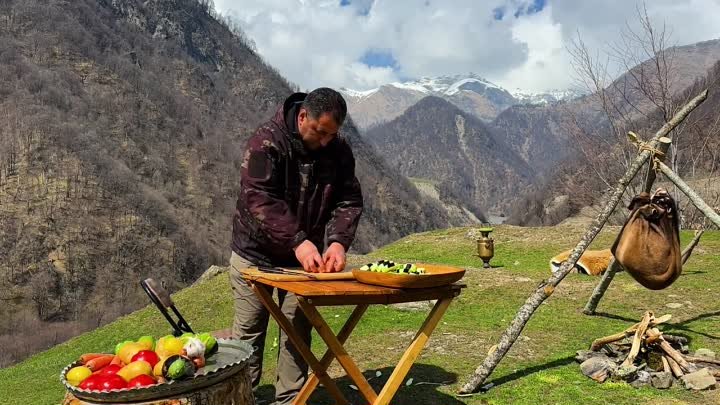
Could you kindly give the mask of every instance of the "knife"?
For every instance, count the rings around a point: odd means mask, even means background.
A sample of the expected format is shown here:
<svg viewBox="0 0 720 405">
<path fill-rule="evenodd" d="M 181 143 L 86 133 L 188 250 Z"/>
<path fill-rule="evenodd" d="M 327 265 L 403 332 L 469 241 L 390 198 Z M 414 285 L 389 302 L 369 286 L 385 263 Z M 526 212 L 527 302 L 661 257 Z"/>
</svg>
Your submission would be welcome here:
<svg viewBox="0 0 720 405">
<path fill-rule="evenodd" d="M 281 268 L 273 267 L 257 266 L 259 271 L 268 273 L 277 274 L 287 275 L 304 276 L 313 279 L 317 279 L 316 275 L 302 271 L 282 269 Z"/>
</svg>

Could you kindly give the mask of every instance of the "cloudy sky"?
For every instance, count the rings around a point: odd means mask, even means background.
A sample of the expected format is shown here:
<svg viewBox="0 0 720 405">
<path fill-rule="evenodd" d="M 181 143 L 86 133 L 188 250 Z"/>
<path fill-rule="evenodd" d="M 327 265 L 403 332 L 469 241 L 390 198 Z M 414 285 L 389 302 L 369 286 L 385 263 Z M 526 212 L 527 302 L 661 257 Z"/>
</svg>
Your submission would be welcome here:
<svg viewBox="0 0 720 405">
<path fill-rule="evenodd" d="M 638 29 L 634 0 L 252 0 L 214 0 L 217 11 L 233 17 L 255 43 L 258 52 L 287 78 L 305 89 L 321 86 L 343 87 L 365 90 L 390 82 L 428 76 L 463 74 L 473 72 L 507 88 L 534 91 L 570 88 L 576 83 L 566 47 L 578 33 L 590 48 L 602 55 L 607 53 L 608 46 L 617 42 L 626 24 Z M 667 25 L 671 44 L 682 45 L 720 37 L 720 0 L 648 0 L 648 14 L 657 26 Z"/>
</svg>

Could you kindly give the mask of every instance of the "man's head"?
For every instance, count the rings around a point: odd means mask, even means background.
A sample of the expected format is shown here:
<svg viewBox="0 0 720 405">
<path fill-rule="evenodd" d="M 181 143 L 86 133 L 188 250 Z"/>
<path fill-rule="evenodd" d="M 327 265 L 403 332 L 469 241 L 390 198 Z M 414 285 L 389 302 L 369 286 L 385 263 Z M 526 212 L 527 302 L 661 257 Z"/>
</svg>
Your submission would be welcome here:
<svg viewBox="0 0 720 405">
<path fill-rule="evenodd" d="M 343 123 L 347 113 L 347 108 L 346 103 L 341 94 L 336 91 L 329 88 L 318 88 L 308 94 L 302 105 L 298 114 L 298 131 L 306 148 L 310 150 L 316 150 L 325 146 L 333 140 L 336 136 L 340 127 Z"/>
</svg>

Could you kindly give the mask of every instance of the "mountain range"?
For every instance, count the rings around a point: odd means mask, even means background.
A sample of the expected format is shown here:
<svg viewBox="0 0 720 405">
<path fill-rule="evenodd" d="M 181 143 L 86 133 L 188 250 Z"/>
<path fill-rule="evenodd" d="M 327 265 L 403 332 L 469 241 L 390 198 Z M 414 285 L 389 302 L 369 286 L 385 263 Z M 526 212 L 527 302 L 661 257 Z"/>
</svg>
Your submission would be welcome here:
<svg viewBox="0 0 720 405">
<path fill-rule="evenodd" d="M 509 104 L 508 97 L 519 98 L 479 77 L 449 77 L 391 84 L 352 96 L 356 115 L 371 112 L 378 121 L 365 130 L 368 139 L 391 164 L 405 175 L 449 190 L 446 195 L 460 196 L 467 210 L 484 213 L 512 211 L 511 222 L 532 225 L 557 223 L 599 200 L 606 184 L 622 174 L 624 167 L 619 163 L 634 153 L 623 131 L 653 131 L 663 125 L 666 114 L 659 110 L 659 96 L 663 86 L 668 94 L 665 101 L 668 111 L 679 108 L 702 83 L 713 88 L 713 69 L 720 57 L 720 39 L 666 49 L 663 63 L 651 59 L 634 66 L 598 92 L 582 95 L 576 92 L 562 93 L 567 99 L 547 103 Z M 687 135 L 677 136 L 675 154 L 693 162 L 691 175 L 710 175 L 717 159 L 707 152 L 715 125 L 694 113 L 698 122 L 709 122 L 703 129 L 697 123 L 683 126 L 690 128 Z M 462 93 L 471 93 L 487 102 L 493 99 L 496 115 L 492 120 L 474 110 L 460 107 L 456 97 Z M 477 150 L 467 153 L 459 139 L 468 117 L 473 117 L 471 137 Z M 482 173 L 493 173 L 493 180 L 486 184 L 474 183 L 468 179 L 477 176 L 479 163 Z M 492 139 L 501 144 L 505 153 L 490 150 L 484 143 Z M 415 163 L 412 156 L 423 156 L 422 164 Z M 608 109 L 603 109 L 602 96 L 609 100 Z M 500 175 L 491 168 L 506 167 Z M 665 82 L 656 80 L 658 68 Z M 495 154 L 504 158 L 500 163 L 493 159 Z M 445 109 L 439 109 L 440 100 L 445 100 Z M 452 112 L 448 105 L 464 110 Z M 405 108 L 415 98 L 421 99 Z M 697 138 L 702 132 L 706 138 Z"/>
<path fill-rule="evenodd" d="M 463 111 L 445 99 L 434 96 L 429 96 L 412 106 L 401 115 L 389 122 L 367 130 L 365 136 L 392 167 L 405 176 L 429 181 L 436 185 L 442 200 L 459 201 L 478 217 L 484 217 L 490 212 L 501 212 L 510 208 L 513 197 L 520 193 L 530 184 L 533 177 L 530 167 L 502 137 L 498 137 L 479 119 L 473 115 Z"/>
<path fill-rule="evenodd" d="M 434 96 L 443 98 L 465 111 L 485 121 L 491 121 L 504 110 L 513 105 L 521 104 L 530 105 L 545 105 L 579 97 L 581 93 L 571 90 L 558 90 L 541 93 L 524 92 L 518 89 L 511 92 L 473 73 L 466 75 L 452 75 L 433 77 L 424 77 L 417 80 L 390 83 L 370 90 L 360 91 L 344 88 L 339 89 L 347 98 L 349 110 L 359 127 L 363 129 L 389 121 L 426 96 Z"/>
<path fill-rule="evenodd" d="M 510 222 L 526 225 L 550 225 L 558 223 L 601 201 L 604 190 L 624 173 L 626 167 L 621 163 L 636 153 L 636 147 L 627 141 L 626 132 L 632 130 L 646 139 L 662 126 L 679 108 L 705 88 L 710 90 L 709 99 L 672 134 L 674 144 L 668 162 L 676 162 L 678 172 L 691 178 L 715 176 L 715 167 L 719 163 L 716 155 L 709 152 L 720 136 L 716 122 L 718 105 L 713 95 L 718 82 L 717 68 L 720 57 L 720 40 L 716 39 L 688 45 L 667 48 L 663 54 L 664 60 L 650 59 L 637 64 L 610 83 L 603 90 L 563 103 L 544 106 L 514 106 L 504 111 L 492 124 L 493 129 L 517 140 L 511 144 L 524 145 L 521 154 L 535 170 L 538 175 L 533 185 L 514 208 Z"/>
</svg>

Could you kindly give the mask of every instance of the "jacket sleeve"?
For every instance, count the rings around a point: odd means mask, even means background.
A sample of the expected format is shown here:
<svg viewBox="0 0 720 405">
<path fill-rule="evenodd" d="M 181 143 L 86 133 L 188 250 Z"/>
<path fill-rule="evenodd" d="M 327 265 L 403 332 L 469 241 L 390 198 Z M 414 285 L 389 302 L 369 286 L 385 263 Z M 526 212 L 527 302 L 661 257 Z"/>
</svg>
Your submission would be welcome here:
<svg viewBox="0 0 720 405">
<path fill-rule="evenodd" d="M 300 229 L 299 221 L 284 199 L 284 167 L 287 162 L 272 141 L 272 137 L 264 136 L 262 129 L 249 140 L 245 152 L 241 170 L 241 196 L 244 200 L 251 221 L 255 226 L 254 231 L 260 232 L 279 248 L 285 251 L 290 251 L 307 238 L 306 233 Z"/>
<path fill-rule="evenodd" d="M 344 246 L 346 252 L 354 240 L 359 220 L 363 210 L 363 200 L 361 186 L 355 174 L 355 161 L 352 151 L 347 143 L 343 142 L 341 145 L 342 151 L 342 161 L 337 182 L 337 191 L 333 199 L 334 208 L 331 212 L 331 216 L 326 229 L 328 245 L 333 242 L 337 242 Z"/>
</svg>

